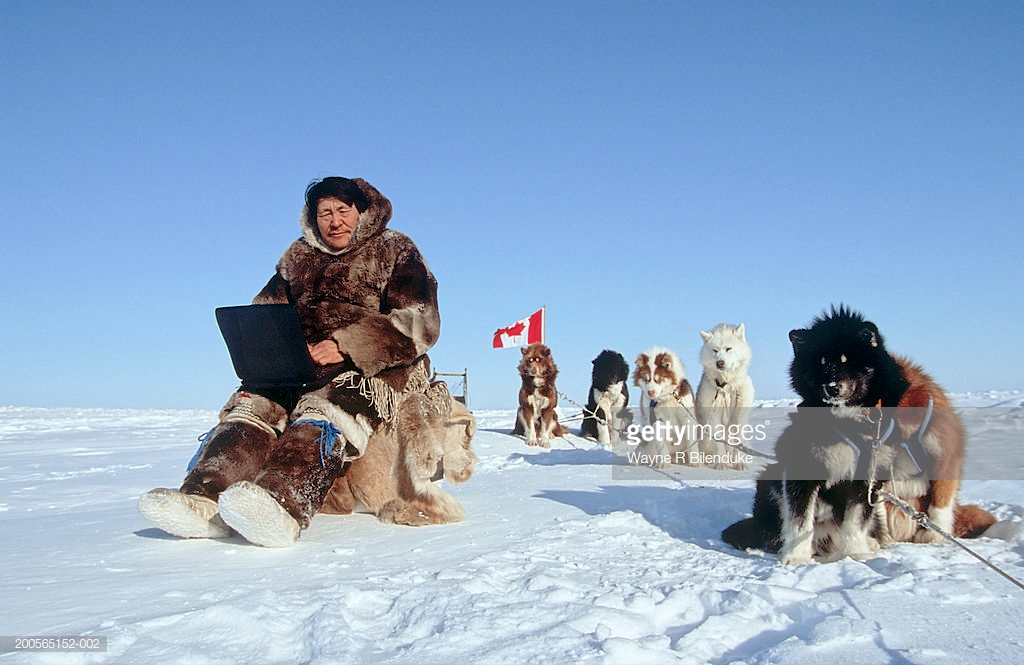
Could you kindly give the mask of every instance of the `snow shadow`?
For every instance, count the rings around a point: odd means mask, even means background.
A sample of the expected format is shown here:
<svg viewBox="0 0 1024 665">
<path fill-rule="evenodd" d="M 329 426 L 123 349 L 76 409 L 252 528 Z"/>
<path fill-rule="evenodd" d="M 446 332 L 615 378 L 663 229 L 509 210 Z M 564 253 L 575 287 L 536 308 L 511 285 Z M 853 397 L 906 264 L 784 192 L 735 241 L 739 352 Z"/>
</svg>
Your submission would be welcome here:
<svg viewBox="0 0 1024 665">
<path fill-rule="evenodd" d="M 609 449 L 596 448 L 584 449 L 580 448 L 566 449 L 552 449 L 548 450 L 536 448 L 536 452 L 513 453 L 509 455 L 509 460 L 521 460 L 531 465 L 544 466 L 575 465 L 612 465 L 615 460 L 615 456 Z"/>
<path fill-rule="evenodd" d="M 555 489 L 543 490 L 533 496 L 572 506 L 590 516 L 600 516 L 622 511 L 629 511 L 639 514 L 652 525 L 664 531 L 673 538 L 706 548 L 745 556 L 721 540 L 721 531 L 737 520 L 749 515 L 753 497 L 753 488 L 702 487 L 694 486 L 667 487 L 644 485 L 605 485 L 596 490 L 571 490 Z"/>
</svg>

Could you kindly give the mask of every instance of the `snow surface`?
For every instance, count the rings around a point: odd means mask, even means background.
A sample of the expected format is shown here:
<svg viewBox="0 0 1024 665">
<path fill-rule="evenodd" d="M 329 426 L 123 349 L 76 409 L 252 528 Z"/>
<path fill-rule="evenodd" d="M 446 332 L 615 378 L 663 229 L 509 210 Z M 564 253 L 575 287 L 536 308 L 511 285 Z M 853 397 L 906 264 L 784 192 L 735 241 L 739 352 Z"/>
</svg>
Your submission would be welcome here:
<svg viewBox="0 0 1024 665">
<path fill-rule="evenodd" d="M 469 483 L 448 488 L 468 511 L 462 524 L 415 528 L 380 524 L 372 515 L 317 516 L 292 549 L 267 550 L 234 538 L 220 541 L 178 540 L 148 526 L 135 510 L 138 495 L 156 486 L 177 486 L 201 434 L 215 422 L 217 412 L 0 407 L 0 520 L 4 526 L 0 634 L 7 636 L 106 636 L 106 653 L 2 653 L 0 663 L 916 663 L 1018 663 L 1024 642 L 1024 592 L 952 544 L 893 546 L 872 559 L 787 568 L 768 555 L 739 552 L 721 542 L 720 530 L 749 512 L 754 489 L 749 474 L 676 469 L 630 477 L 607 450 L 571 434 L 543 452 L 509 435 L 515 411 L 476 411 L 479 427 L 473 446 L 481 461 Z M 1013 527 L 1005 536 L 965 542 L 1018 579 L 1024 579 L 1024 456 L 1019 445 L 1024 424 L 1024 393 L 956 395 L 972 438 L 962 501 L 979 503 Z M 759 402 L 758 416 L 781 426 L 787 402 Z"/>
</svg>

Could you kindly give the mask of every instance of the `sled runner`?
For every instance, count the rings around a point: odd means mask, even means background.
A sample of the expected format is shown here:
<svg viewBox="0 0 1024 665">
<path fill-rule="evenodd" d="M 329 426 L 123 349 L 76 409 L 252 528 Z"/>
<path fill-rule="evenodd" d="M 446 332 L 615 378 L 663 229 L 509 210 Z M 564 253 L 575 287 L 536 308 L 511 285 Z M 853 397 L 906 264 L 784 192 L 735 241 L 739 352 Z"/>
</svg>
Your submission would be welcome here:
<svg viewBox="0 0 1024 665">
<path fill-rule="evenodd" d="M 215 312 L 217 321 L 228 350 L 235 371 L 245 388 L 289 388 L 312 389 L 325 384 L 337 370 L 337 366 L 318 367 L 310 357 L 302 327 L 295 306 L 288 304 L 264 304 L 216 308 Z"/>
</svg>

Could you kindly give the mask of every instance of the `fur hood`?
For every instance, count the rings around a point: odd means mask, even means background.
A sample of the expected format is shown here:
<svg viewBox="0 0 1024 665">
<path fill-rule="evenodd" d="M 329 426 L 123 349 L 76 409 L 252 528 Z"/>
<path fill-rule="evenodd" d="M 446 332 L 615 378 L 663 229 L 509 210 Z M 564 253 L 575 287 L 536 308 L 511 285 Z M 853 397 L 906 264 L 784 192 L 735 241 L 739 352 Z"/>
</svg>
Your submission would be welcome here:
<svg viewBox="0 0 1024 665">
<path fill-rule="evenodd" d="M 311 221 L 308 206 L 303 206 L 300 222 L 303 237 L 309 245 L 322 252 L 334 255 L 340 255 L 350 252 L 368 239 L 382 232 L 392 217 L 392 203 L 374 187 L 361 178 L 350 178 L 360 188 L 368 203 L 367 209 L 360 214 L 358 223 L 347 246 L 339 250 L 333 250 L 324 243 L 315 220 Z"/>
<path fill-rule="evenodd" d="M 363 191 L 369 204 L 362 214 L 347 248 L 331 251 L 322 240 L 315 224 L 311 227 L 304 212 L 301 222 L 303 237 L 293 242 L 278 262 L 276 273 L 256 297 L 254 303 L 291 303 L 296 306 L 308 340 L 312 343 L 334 338 L 342 353 L 365 377 L 384 373 L 395 379 L 393 388 L 404 386 L 405 371 L 423 357 L 438 339 L 440 331 L 436 281 L 415 244 L 408 236 L 386 227 L 391 215 L 391 204 L 381 193 L 361 179 L 353 179 Z"/>
</svg>

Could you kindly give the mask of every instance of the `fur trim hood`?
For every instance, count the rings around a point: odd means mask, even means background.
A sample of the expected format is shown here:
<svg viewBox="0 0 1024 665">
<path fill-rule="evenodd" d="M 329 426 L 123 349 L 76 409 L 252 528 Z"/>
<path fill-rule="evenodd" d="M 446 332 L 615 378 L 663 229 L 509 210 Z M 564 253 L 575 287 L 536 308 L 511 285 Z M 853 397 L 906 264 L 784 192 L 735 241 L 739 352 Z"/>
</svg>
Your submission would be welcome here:
<svg viewBox="0 0 1024 665">
<path fill-rule="evenodd" d="M 295 304 L 309 343 L 334 339 L 343 355 L 366 377 L 381 375 L 395 390 L 401 390 L 407 373 L 438 339 L 440 331 L 436 281 L 414 242 L 404 234 L 386 227 L 391 215 L 391 203 L 364 180 L 354 179 L 369 202 L 347 247 L 340 251 L 330 251 L 320 238 L 319 230 L 303 221 L 303 237 L 293 242 L 278 262 L 276 273 L 256 297 L 254 303 L 290 303 Z"/>
<path fill-rule="evenodd" d="M 303 238 L 313 247 L 327 254 L 340 255 L 347 253 L 372 237 L 382 232 L 386 227 L 392 216 L 392 206 L 390 201 L 374 187 L 361 178 L 350 178 L 360 188 L 368 203 L 366 210 L 361 213 L 356 227 L 347 246 L 339 250 L 332 249 L 324 243 L 315 220 L 311 221 L 308 206 L 303 206 L 300 222 Z"/>
</svg>

